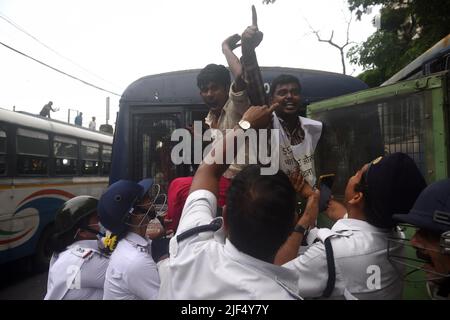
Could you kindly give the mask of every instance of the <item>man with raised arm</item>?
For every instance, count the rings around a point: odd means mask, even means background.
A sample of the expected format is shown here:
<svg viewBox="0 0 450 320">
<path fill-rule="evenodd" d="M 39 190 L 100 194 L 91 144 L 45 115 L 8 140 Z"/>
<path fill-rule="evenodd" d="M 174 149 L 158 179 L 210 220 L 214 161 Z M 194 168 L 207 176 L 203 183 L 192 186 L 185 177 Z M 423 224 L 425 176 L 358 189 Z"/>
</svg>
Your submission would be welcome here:
<svg viewBox="0 0 450 320">
<path fill-rule="evenodd" d="M 249 106 L 249 100 L 245 89 L 246 85 L 242 77 L 242 68 L 239 60 L 233 52 L 234 49 L 238 47 L 239 35 L 235 34 L 222 41 L 222 51 L 227 61 L 230 70 L 235 80 L 231 82 L 229 71 L 222 65 L 210 64 L 201 70 L 197 78 L 197 84 L 200 90 L 200 94 L 209 110 L 209 112 L 205 120 L 206 125 L 213 130 L 212 134 L 212 138 L 216 138 L 219 134 L 214 130 L 219 130 L 222 134 L 227 129 L 231 129 L 236 126 Z M 170 229 L 176 230 L 187 195 L 192 181 L 192 177 L 183 177 L 172 180 L 168 190 L 168 211 L 167 218 L 172 221 L 169 226 Z M 219 207 L 225 206 L 226 193 L 232 178 L 243 168 L 242 164 L 232 163 L 220 180 L 220 184 L 218 202 Z"/>
<path fill-rule="evenodd" d="M 52 108 L 53 103 L 54 102 L 50 101 L 48 103 L 44 105 L 40 112 L 40 116 L 51 118 L 50 113 L 52 111 L 54 112 L 58 110 L 57 108 Z"/>
<path fill-rule="evenodd" d="M 258 30 L 256 10 L 252 5 L 252 25 L 246 28 L 242 36 L 242 55 L 241 60 L 244 78 L 247 86 L 247 90 L 252 104 L 264 104 L 267 100 L 272 104 L 278 102 L 279 106 L 275 111 L 271 125 L 275 129 L 279 129 L 280 167 L 289 177 L 299 170 L 309 186 L 316 186 L 316 175 L 314 165 L 314 153 L 322 132 L 322 123 L 318 121 L 313 120 L 300 116 L 301 98 L 301 91 L 302 87 L 298 78 L 292 75 L 284 74 L 278 76 L 271 82 L 269 97 L 266 96 L 263 82 L 255 51 L 255 48 L 259 45 L 262 40 L 263 36 L 262 32 Z"/>
</svg>

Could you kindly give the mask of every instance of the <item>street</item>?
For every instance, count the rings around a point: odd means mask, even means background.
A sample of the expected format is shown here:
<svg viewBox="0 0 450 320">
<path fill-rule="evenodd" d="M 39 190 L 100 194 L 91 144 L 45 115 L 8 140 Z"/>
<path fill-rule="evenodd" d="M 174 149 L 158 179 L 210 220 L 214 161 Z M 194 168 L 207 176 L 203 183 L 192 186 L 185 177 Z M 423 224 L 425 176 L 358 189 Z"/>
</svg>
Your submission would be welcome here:
<svg viewBox="0 0 450 320">
<path fill-rule="evenodd" d="M 0 266 L 0 300 L 42 300 L 46 292 L 47 272 L 40 272 L 32 271 L 28 259 L 23 259 Z"/>
</svg>

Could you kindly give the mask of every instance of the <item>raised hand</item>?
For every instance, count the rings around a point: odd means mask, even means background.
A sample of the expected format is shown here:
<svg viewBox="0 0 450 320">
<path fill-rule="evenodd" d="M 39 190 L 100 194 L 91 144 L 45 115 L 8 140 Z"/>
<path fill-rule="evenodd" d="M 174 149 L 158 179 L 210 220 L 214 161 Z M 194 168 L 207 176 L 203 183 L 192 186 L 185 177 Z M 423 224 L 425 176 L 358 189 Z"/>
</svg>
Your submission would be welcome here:
<svg viewBox="0 0 450 320">
<path fill-rule="evenodd" d="M 303 188 L 306 182 L 304 179 L 303 175 L 298 171 L 300 170 L 296 170 L 289 175 L 289 178 L 294 189 L 298 194 L 301 194 Z"/>
<path fill-rule="evenodd" d="M 256 9 L 254 5 L 252 5 L 252 26 L 256 26 L 257 28 L 257 16 Z"/>
<path fill-rule="evenodd" d="M 308 196 L 306 207 L 302 216 L 299 220 L 298 223 L 302 225 L 304 227 L 310 227 L 310 228 L 315 226 L 319 211 L 319 207 L 320 191 L 315 189 L 309 197 Z"/>
<path fill-rule="evenodd" d="M 256 129 L 267 128 L 271 121 L 272 117 L 272 113 L 279 105 L 277 102 L 269 107 L 267 105 L 261 106 L 252 106 L 246 111 L 242 117 L 242 120 L 245 120 L 249 122 L 252 128 Z"/>
<path fill-rule="evenodd" d="M 263 38 L 263 33 L 258 29 L 257 20 L 257 14 L 254 5 L 252 5 L 252 25 L 246 28 L 246 29 L 242 35 L 242 47 L 243 51 L 248 50 L 254 50 L 261 42 Z"/>
<path fill-rule="evenodd" d="M 235 34 L 225 39 L 222 43 L 222 50 L 228 50 L 232 51 L 241 45 L 237 43 L 241 40 L 241 36 L 237 34 Z"/>
</svg>

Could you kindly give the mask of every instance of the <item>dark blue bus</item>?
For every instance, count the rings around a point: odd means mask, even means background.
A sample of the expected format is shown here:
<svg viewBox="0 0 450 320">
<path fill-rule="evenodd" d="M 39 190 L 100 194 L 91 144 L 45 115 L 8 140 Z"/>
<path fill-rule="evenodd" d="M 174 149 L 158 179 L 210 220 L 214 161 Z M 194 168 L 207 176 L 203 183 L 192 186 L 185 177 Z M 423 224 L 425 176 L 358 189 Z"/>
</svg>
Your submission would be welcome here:
<svg viewBox="0 0 450 320">
<path fill-rule="evenodd" d="M 175 145 L 170 138 L 174 129 L 186 127 L 196 121 L 204 119 L 208 111 L 201 98 L 196 83 L 196 78 L 200 70 L 191 70 L 179 71 L 143 77 L 130 84 L 123 94 L 120 101 L 120 108 L 116 123 L 116 128 L 113 146 L 112 166 L 110 177 L 110 183 L 123 179 L 139 180 L 144 177 L 154 177 L 162 187 L 167 187 L 171 180 L 179 176 L 189 175 L 189 170 L 183 165 L 175 166 L 170 159 L 171 148 Z M 367 85 L 363 82 L 353 77 L 335 73 L 313 70 L 277 67 L 261 67 L 267 93 L 272 79 L 281 74 L 291 74 L 296 76 L 300 79 L 302 86 L 302 102 L 304 106 L 317 101 L 366 89 Z"/>
</svg>

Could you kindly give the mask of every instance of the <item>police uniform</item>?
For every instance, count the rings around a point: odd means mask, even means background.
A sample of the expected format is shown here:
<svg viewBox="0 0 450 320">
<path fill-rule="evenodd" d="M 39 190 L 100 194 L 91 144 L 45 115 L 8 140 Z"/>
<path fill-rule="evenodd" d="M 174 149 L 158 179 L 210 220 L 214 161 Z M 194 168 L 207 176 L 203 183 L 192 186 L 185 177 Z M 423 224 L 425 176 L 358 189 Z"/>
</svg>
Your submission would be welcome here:
<svg viewBox="0 0 450 320">
<path fill-rule="evenodd" d="M 399 238 L 404 236 L 402 232 L 377 228 L 364 221 L 355 219 L 342 219 L 337 221 L 331 229 L 319 229 L 317 236 L 320 241 L 314 243 L 302 255 L 282 266 L 297 271 L 299 277 L 298 286 L 300 295 L 306 298 L 321 298 L 329 280 L 329 274 L 326 250 L 324 244 L 325 239 L 330 238 L 334 257 L 335 273 L 335 282 L 330 299 L 401 299 L 403 285 L 399 271 L 387 260 L 387 246 L 389 237 Z M 392 254 L 402 256 L 402 250 L 400 244 L 390 249 Z"/>
<path fill-rule="evenodd" d="M 189 195 L 186 202 L 177 232 L 177 236 L 173 237 L 170 242 L 170 258 L 159 264 L 161 269 L 162 281 L 159 299 L 291 299 L 298 299 L 295 290 L 297 279 L 295 272 L 279 266 L 259 260 L 239 251 L 233 244 L 224 237 L 222 228 L 214 233 L 210 231 L 193 233 L 188 237 L 180 237 L 198 226 L 203 227 L 209 225 L 215 214 L 217 205 L 214 194 L 206 190 L 197 190 Z"/>
<path fill-rule="evenodd" d="M 44 300 L 101 300 L 103 296 L 103 288 L 107 266 L 110 259 L 99 252 L 96 240 L 82 240 L 74 243 L 61 253 L 53 255 L 50 264 L 47 287 L 47 292 Z"/>
<path fill-rule="evenodd" d="M 144 238 L 133 232 L 129 232 L 126 237 L 120 240 L 110 259 L 110 263 L 107 270 L 105 282 L 103 300 L 149 300 L 156 299 L 159 289 L 160 281 L 156 264 L 153 260 L 151 254 L 151 241 Z"/>
</svg>

